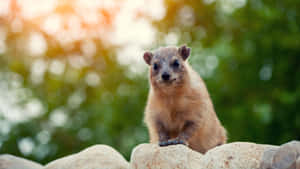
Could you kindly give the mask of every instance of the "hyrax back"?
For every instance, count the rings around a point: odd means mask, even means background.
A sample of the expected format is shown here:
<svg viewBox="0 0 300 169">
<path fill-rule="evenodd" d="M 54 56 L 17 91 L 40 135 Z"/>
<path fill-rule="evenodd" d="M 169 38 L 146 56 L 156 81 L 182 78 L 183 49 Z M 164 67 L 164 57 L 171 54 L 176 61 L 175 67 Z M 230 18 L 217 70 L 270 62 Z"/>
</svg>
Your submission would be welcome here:
<svg viewBox="0 0 300 169">
<path fill-rule="evenodd" d="M 150 64 L 150 83 L 151 85 L 149 93 L 148 100 L 145 112 L 145 123 L 147 124 L 150 136 L 150 143 L 159 143 L 160 146 L 164 146 L 176 144 L 186 144 L 191 148 L 199 152 L 204 153 L 208 150 L 216 146 L 226 143 L 226 132 L 217 117 L 209 95 L 205 85 L 200 77 L 189 65 L 186 61 L 190 53 L 190 48 L 183 46 L 179 48 L 171 47 L 160 48 L 153 53 L 147 51 L 144 55 L 144 59 L 149 66 Z"/>
</svg>

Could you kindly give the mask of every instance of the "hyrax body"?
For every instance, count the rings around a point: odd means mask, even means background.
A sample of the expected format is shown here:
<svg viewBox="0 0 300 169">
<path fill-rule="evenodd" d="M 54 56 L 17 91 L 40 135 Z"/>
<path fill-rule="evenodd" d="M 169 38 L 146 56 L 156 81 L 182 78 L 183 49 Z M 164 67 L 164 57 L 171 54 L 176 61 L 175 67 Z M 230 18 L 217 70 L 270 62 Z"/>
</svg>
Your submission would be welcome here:
<svg viewBox="0 0 300 169">
<path fill-rule="evenodd" d="M 145 112 L 145 123 L 147 124 L 150 136 L 150 143 L 159 143 L 160 146 L 164 146 L 178 144 L 184 144 L 197 151 L 203 153 L 216 146 L 226 143 L 227 138 L 225 130 L 218 119 L 211 100 L 205 85 L 200 77 L 189 65 L 186 61 L 190 54 L 190 48 L 183 46 L 179 48 L 173 47 L 164 47 L 160 48 L 153 53 L 149 52 L 144 52 L 144 59 L 149 66 L 150 64 L 150 81 L 151 85 Z"/>
</svg>

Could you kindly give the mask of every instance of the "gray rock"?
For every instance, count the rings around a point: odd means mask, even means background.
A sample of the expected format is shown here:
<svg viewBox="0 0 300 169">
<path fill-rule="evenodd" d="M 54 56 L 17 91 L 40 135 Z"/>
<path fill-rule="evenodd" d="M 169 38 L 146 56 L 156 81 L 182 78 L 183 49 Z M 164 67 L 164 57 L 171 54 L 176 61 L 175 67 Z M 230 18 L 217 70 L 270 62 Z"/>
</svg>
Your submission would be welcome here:
<svg viewBox="0 0 300 169">
<path fill-rule="evenodd" d="M 39 164 L 22 158 L 16 157 L 12 155 L 4 154 L 5 155 L 0 155 L 0 169 L 43 169 L 43 166 Z"/>
<path fill-rule="evenodd" d="M 108 146 L 104 145 L 95 145 L 80 152 L 76 154 L 65 157 L 54 161 L 50 163 L 45 166 L 45 169 L 127 169 L 129 168 L 129 164 L 119 152 Z"/>
<path fill-rule="evenodd" d="M 300 154 L 300 142 L 298 141 L 292 141 L 282 145 L 274 155 L 273 160 L 272 169 L 295 169 L 296 167 L 296 161 L 298 157 Z"/>
<path fill-rule="evenodd" d="M 284 144 L 277 148 L 271 149 L 266 150 L 263 155 L 261 161 L 261 169 L 295 169 L 298 167 L 299 169 L 299 164 L 296 162 L 300 155 L 300 142 L 298 141 L 292 141 L 285 144 Z"/>
<path fill-rule="evenodd" d="M 270 169 L 272 166 L 273 162 L 273 158 L 275 154 L 278 150 L 278 147 L 273 147 L 275 148 L 270 148 L 266 149 L 262 156 L 260 168 L 263 169 Z"/>
<path fill-rule="evenodd" d="M 287 143 L 282 145 L 282 147 L 286 146 L 293 147 L 293 148 L 299 157 L 300 155 L 300 141 L 293 140 L 295 141 L 291 141 Z"/>
</svg>

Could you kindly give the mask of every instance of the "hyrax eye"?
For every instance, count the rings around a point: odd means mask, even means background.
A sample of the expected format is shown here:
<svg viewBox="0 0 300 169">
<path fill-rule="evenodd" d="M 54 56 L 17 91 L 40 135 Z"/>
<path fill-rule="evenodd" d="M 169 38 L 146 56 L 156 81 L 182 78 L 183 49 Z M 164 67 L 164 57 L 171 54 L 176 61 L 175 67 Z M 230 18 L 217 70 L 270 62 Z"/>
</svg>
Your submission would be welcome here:
<svg viewBox="0 0 300 169">
<path fill-rule="evenodd" d="M 153 69 L 156 70 L 158 70 L 159 67 L 157 63 L 154 63 L 153 65 Z"/>
<path fill-rule="evenodd" d="M 175 60 L 172 64 L 172 65 L 174 68 L 178 68 L 179 66 L 180 65 L 178 60 Z"/>
</svg>

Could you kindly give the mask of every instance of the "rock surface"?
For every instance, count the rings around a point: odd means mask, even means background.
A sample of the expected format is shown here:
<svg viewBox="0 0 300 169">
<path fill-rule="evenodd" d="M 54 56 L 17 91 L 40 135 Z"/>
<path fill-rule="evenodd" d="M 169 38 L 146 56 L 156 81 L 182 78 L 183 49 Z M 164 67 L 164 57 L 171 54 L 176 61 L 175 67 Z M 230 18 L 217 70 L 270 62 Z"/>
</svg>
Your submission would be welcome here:
<svg viewBox="0 0 300 169">
<path fill-rule="evenodd" d="M 27 160 L 17 157 L 10 155 L 4 154 L 6 155 L 0 155 L 0 169 L 43 169 L 43 166 L 37 163 Z"/>
<path fill-rule="evenodd" d="M 211 169 L 223 168 L 228 169 L 259 169 L 261 161 L 260 160 L 265 150 L 272 148 L 275 146 L 256 144 L 252 143 L 240 142 L 235 142 L 237 143 L 232 143 L 223 145 L 215 148 L 207 152 L 202 160 L 202 168 Z"/>
<path fill-rule="evenodd" d="M 271 150 L 271 149 L 268 150 L 264 152 L 264 153 L 261 160 L 261 169 L 300 169 L 299 159 L 300 157 L 300 142 L 298 141 L 291 141 L 277 148 Z"/>
<path fill-rule="evenodd" d="M 45 166 L 45 169 L 127 169 L 129 168 L 129 164 L 119 152 L 108 146 L 104 145 L 96 145 L 76 154 L 65 157 L 57 160 L 50 163 Z"/>
<path fill-rule="evenodd" d="M 263 154 L 262 158 L 261 159 L 261 163 L 260 168 L 263 169 L 270 169 L 272 167 L 273 161 L 273 157 L 277 151 L 278 151 L 279 147 L 274 147 L 276 148 L 272 148 L 266 149 L 266 150 Z"/>
<path fill-rule="evenodd" d="M 131 157 L 131 169 L 196 169 L 200 167 L 201 163 L 201 159 L 203 155 L 192 150 L 185 146 L 181 145 L 162 147 L 157 146 L 159 145 L 153 144 L 141 144 L 136 147 L 133 151 Z"/>
<path fill-rule="evenodd" d="M 213 149 L 209 151 L 204 155 L 201 154 L 181 145 L 164 147 L 158 147 L 157 145 L 149 144 L 142 144 L 135 148 L 132 154 L 131 159 L 131 168 L 136 169 L 158 169 L 162 168 L 167 169 L 188 169 L 192 168 L 199 169 L 217 169 L 221 168 L 232 169 L 258 169 L 260 166 L 260 159 L 263 153 L 267 148 L 271 148 L 272 146 L 255 144 L 251 143 L 243 143 L 232 143 L 220 146 Z"/>
<path fill-rule="evenodd" d="M 143 144 L 139 145 L 132 151 L 130 164 L 124 159 L 122 155 L 112 148 L 105 145 L 96 145 L 89 148 L 76 154 L 61 158 L 48 164 L 44 167 L 41 165 L 28 160 L 23 159 L 9 155 L 0 155 L 0 169 L 130 169 L 212 169 L 287 169 L 300 169 L 300 141 L 293 141 L 280 146 L 265 145 L 243 142 L 229 143 L 210 150 L 204 155 L 194 151 L 183 145 L 176 145 L 164 147 L 160 147 L 155 144 Z"/>
</svg>

